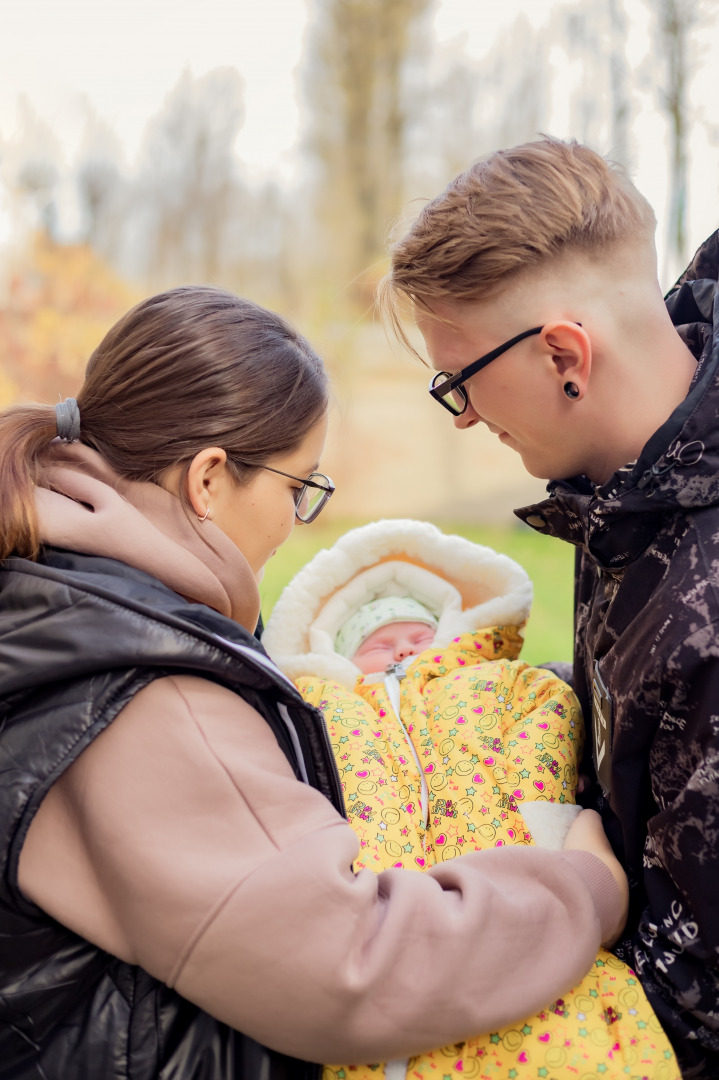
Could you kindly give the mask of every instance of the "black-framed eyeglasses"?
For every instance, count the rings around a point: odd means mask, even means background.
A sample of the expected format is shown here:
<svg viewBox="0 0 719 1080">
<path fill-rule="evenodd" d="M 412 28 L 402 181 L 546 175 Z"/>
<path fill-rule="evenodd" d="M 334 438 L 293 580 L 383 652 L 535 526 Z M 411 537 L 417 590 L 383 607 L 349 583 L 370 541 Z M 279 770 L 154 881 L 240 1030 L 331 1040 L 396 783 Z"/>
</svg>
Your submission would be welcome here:
<svg viewBox="0 0 719 1080">
<path fill-rule="evenodd" d="M 441 371 L 432 376 L 429 385 L 429 394 L 455 416 L 460 415 L 466 410 L 468 402 L 467 392 L 463 384 L 470 378 L 512 347 L 527 337 L 541 333 L 544 327 L 540 326 L 520 333 L 454 374 Z"/>
<path fill-rule="evenodd" d="M 293 494 L 295 505 L 295 515 L 300 523 L 310 523 L 315 520 L 335 490 L 335 486 L 329 477 L 319 472 L 313 472 L 306 480 L 267 466 L 261 465 L 257 467 L 297 481 L 302 486 L 296 489 Z"/>
</svg>

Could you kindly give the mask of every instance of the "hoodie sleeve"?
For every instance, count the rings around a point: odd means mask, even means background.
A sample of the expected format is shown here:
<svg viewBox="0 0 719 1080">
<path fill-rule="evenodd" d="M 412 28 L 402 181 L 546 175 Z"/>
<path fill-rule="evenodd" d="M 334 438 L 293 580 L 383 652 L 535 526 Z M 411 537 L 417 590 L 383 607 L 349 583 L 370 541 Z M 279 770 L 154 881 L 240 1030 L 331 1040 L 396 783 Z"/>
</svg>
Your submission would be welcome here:
<svg viewBox="0 0 719 1080">
<path fill-rule="evenodd" d="M 401 870 L 352 872 L 358 843 L 352 830 L 319 792 L 297 781 L 264 720 L 234 693 L 202 679 L 184 676 L 161 679 L 144 688 L 50 790 L 30 827 L 20 860 L 20 888 L 45 912 L 106 951 L 143 968 L 216 1017 L 278 1051 L 315 1061 L 372 1061 L 404 1057 L 489 1031 L 528 1015 L 569 989 L 589 969 L 600 942 L 619 919 L 619 895 L 611 874 L 593 854 L 505 848 L 463 856 L 423 873 Z"/>
</svg>

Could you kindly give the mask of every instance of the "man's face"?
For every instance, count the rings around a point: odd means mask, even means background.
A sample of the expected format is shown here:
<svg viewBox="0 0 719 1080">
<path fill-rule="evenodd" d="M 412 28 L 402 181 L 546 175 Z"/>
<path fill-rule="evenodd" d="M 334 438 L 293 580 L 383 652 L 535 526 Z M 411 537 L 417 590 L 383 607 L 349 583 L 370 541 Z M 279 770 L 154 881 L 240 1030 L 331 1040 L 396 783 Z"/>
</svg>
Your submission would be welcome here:
<svg viewBox="0 0 719 1080">
<path fill-rule="evenodd" d="M 455 426 L 462 429 L 482 423 L 506 445 L 519 453 L 528 472 L 538 478 L 553 479 L 574 475 L 574 471 L 560 420 L 562 390 L 557 378 L 551 352 L 538 336 L 525 338 L 464 383 L 469 402 L 464 413 L 454 418 Z M 433 368 L 453 374 L 529 326 L 503 326 L 499 318 L 487 317 L 487 305 L 432 303 L 433 314 L 419 314 L 417 320 Z"/>
</svg>

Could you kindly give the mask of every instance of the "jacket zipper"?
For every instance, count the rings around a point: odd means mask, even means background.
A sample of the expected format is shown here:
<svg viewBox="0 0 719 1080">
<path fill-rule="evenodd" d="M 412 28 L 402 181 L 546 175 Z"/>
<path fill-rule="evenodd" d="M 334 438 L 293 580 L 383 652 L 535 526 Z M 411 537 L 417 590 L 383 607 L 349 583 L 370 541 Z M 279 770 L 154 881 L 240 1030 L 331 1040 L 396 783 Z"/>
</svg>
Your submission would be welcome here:
<svg viewBox="0 0 719 1080">
<path fill-rule="evenodd" d="M 429 810 L 428 790 L 420 758 L 401 717 L 400 712 L 401 681 L 406 677 L 406 670 L 404 662 L 399 662 L 387 668 L 384 677 L 384 683 L 390 703 L 404 735 L 419 772 L 421 789 L 419 798 L 421 814 L 425 830 L 428 828 Z"/>
</svg>

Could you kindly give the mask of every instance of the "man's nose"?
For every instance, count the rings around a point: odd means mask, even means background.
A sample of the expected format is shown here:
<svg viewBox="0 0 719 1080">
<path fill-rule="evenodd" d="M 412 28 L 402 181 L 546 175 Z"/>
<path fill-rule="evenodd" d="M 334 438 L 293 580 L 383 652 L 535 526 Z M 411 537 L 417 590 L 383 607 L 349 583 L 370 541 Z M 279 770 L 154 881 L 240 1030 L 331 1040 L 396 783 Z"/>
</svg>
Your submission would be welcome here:
<svg viewBox="0 0 719 1080">
<path fill-rule="evenodd" d="M 462 414 L 454 417 L 454 421 L 455 427 L 461 430 L 474 426 L 480 422 L 480 418 L 472 406 L 471 402 L 468 402 L 466 409 Z"/>
</svg>

